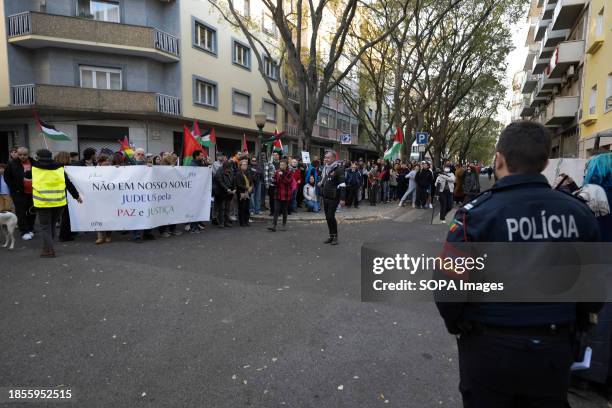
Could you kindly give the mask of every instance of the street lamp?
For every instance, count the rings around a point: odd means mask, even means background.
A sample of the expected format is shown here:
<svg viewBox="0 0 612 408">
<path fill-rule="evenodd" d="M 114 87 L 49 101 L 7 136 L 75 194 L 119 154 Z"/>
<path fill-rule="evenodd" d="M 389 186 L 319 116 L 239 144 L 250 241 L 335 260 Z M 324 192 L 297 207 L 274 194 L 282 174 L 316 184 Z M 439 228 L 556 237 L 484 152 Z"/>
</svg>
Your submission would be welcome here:
<svg viewBox="0 0 612 408">
<path fill-rule="evenodd" d="M 267 118 L 267 114 L 263 112 L 259 112 L 254 115 L 256 124 L 258 128 L 258 144 L 256 150 L 256 154 L 258 158 L 261 156 L 261 152 L 263 141 L 263 127 L 265 126 Z"/>
</svg>

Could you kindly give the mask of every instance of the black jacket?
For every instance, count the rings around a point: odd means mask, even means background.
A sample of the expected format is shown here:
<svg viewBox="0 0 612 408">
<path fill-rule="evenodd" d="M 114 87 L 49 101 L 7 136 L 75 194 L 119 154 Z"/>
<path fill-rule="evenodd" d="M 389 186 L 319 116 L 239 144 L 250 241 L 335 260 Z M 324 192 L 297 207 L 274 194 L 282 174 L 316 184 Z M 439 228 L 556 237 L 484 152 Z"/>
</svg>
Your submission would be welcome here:
<svg viewBox="0 0 612 408">
<path fill-rule="evenodd" d="M 9 162 L 4 174 L 5 181 L 9 187 L 11 194 L 23 193 L 24 187 L 24 170 L 19 157 Z M 32 165 L 34 165 L 34 161 L 30 156 L 29 160 Z M 31 178 L 31 174 L 27 175 Z"/>
<path fill-rule="evenodd" d="M 223 198 L 227 197 L 233 195 L 227 192 L 235 189 L 235 182 L 234 173 L 231 171 L 219 170 L 214 178 L 214 190 L 215 196 Z"/>
<path fill-rule="evenodd" d="M 52 160 L 40 160 L 32 162 L 32 166 L 40 169 L 49 170 L 55 170 L 64 167 L 64 165 L 59 163 Z M 64 173 L 66 189 L 75 200 L 80 196 L 76 188 L 71 181 L 68 176 Z"/>
<path fill-rule="evenodd" d="M 238 172 L 235 177 L 235 181 L 236 189 L 237 193 L 247 193 L 248 191 L 247 185 L 244 178 L 242 171 L 238 171 Z M 248 170 L 244 173 L 249 181 L 251 188 L 253 187 L 254 181 L 253 183 L 253 178 L 250 171 Z"/>
<path fill-rule="evenodd" d="M 361 186 L 363 182 L 363 178 L 359 170 L 354 171 L 354 172 L 349 168 L 346 172 L 345 179 L 346 177 L 346 183 L 348 186 L 355 187 L 361 187 Z"/>
<path fill-rule="evenodd" d="M 432 172 L 428 169 L 421 169 L 416 175 L 415 180 L 418 186 L 422 188 L 428 188 L 432 185 L 433 181 L 433 176 Z"/>
<path fill-rule="evenodd" d="M 563 242 L 596 242 L 600 240 L 600 234 L 596 219 L 590 209 L 575 197 L 552 189 L 542 174 L 517 174 L 507 176 L 497 181 L 493 187 L 480 195 L 457 211 L 447 237 L 447 242 Z M 596 311 L 600 305 L 585 303 L 499 303 L 493 302 L 471 303 L 450 303 L 438 302 L 437 305 L 450 333 L 459 333 L 462 322 L 474 322 L 497 326 L 542 326 L 552 324 L 574 323 L 585 307 L 590 311 Z M 519 219 L 537 217 L 539 223 L 543 217 L 555 217 L 559 219 L 570 216 L 575 218 L 577 230 L 575 234 L 560 235 L 555 238 L 547 234 L 537 234 L 537 229 L 529 230 L 529 235 L 511 228 Z"/>
<path fill-rule="evenodd" d="M 462 186 L 464 194 L 477 194 L 480 192 L 479 175 L 474 170 L 470 173 L 466 171 L 463 175 L 464 178 Z"/>
<path fill-rule="evenodd" d="M 341 201 L 345 199 L 345 170 L 339 161 L 334 162 L 329 171 L 322 180 L 322 197 L 325 199 L 337 200 Z M 323 172 L 325 172 L 324 168 Z"/>
</svg>

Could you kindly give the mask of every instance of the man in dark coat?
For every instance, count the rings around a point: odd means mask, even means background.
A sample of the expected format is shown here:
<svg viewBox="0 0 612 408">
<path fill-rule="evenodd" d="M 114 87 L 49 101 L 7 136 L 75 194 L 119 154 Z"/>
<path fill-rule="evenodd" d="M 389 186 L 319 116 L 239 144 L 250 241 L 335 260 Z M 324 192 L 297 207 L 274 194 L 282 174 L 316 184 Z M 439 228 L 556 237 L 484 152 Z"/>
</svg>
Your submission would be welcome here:
<svg viewBox="0 0 612 408">
<path fill-rule="evenodd" d="M 19 147 L 17 150 L 17 158 L 12 160 L 7 167 L 4 174 L 4 179 L 10 190 L 18 219 L 18 226 L 22 235 L 22 240 L 31 240 L 34 235 L 34 227 L 36 215 L 33 209 L 32 188 L 32 175 L 31 168 L 34 160 L 29 156 L 29 150 L 25 147 Z"/>
<path fill-rule="evenodd" d="M 337 160 L 336 152 L 329 151 L 325 154 L 324 163 L 325 165 L 322 174 L 320 185 L 322 193 L 325 213 L 329 232 L 329 238 L 324 242 L 333 245 L 338 245 L 338 237 L 337 222 L 335 215 L 339 204 L 344 205 L 345 195 L 345 171 L 341 161 Z"/>
<path fill-rule="evenodd" d="M 215 207 L 217 210 L 217 220 L 219 228 L 231 227 L 231 221 L 229 217 L 231 202 L 236 191 L 235 182 L 235 178 L 232 164 L 229 160 L 223 163 L 223 167 L 215 174 L 214 181 Z"/>
</svg>

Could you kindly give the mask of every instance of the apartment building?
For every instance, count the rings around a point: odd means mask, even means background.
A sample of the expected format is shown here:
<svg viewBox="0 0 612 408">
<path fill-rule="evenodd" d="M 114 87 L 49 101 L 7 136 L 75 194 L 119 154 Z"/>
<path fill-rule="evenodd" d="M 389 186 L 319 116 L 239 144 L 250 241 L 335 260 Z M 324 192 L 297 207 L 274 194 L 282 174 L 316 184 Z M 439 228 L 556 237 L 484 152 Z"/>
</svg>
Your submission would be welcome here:
<svg viewBox="0 0 612 408">
<path fill-rule="evenodd" d="M 117 149 L 117 140 L 128 136 L 131 143 L 152 153 L 181 150 L 183 125 L 198 119 L 201 129 L 215 127 L 218 149 L 229 152 L 239 150 L 244 134 L 250 151 L 255 151 L 259 136 L 254 116 L 259 112 L 266 113 L 265 133 L 270 136 L 276 129 L 286 131 L 284 142 L 289 153 L 297 154 L 297 129 L 283 108 L 272 101 L 252 50 L 240 31 L 230 26 L 207 0 L 0 0 L 0 153 L 0 162 L 6 160 L 9 146 L 26 145 L 36 150 L 45 144 L 34 122 L 33 111 L 71 137 L 71 141 L 46 141 L 52 150 L 82 151 L 88 147 Z M 318 154 L 327 147 L 348 153 L 342 134 L 350 134 L 350 144 L 357 144 L 357 120 L 347 113 L 336 94 L 326 97 L 326 107 L 320 111 L 311 153 Z M 278 35 L 271 19 L 258 1 L 234 0 L 234 6 L 245 16 L 250 18 L 271 50 L 278 50 Z M 270 55 L 264 62 L 264 71 L 275 87 L 286 86 L 277 63 L 280 55 Z"/>
<path fill-rule="evenodd" d="M 96 0 L 0 0 L 0 141 L 0 161 L 6 160 L 8 146 L 26 145 L 36 150 L 45 144 L 34 122 L 33 111 L 37 111 L 41 118 L 71 136 L 71 141 L 48 141 L 51 150 L 83 151 L 88 146 L 117 148 L 117 140 L 127 135 L 131 142 L 152 152 L 171 150 L 180 130 L 181 116 L 180 74 L 181 52 L 178 36 L 179 4 L 173 1 L 147 0 L 114 1 Z"/>
<path fill-rule="evenodd" d="M 612 150 L 612 3 L 605 0 L 590 0 L 585 13 L 588 17 L 588 23 L 586 39 L 586 59 L 583 77 L 584 90 L 582 100 L 582 108 L 580 112 L 581 137 L 579 150 L 581 157 L 589 157 L 592 152 L 598 149 Z"/>
<path fill-rule="evenodd" d="M 601 147 L 611 145 L 606 133 L 611 127 L 610 118 L 606 116 L 606 97 L 610 95 L 608 79 L 612 66 L 609 48 L 603 48 L 606 36 L 610 30 L 610 19 L 606 27 L 604 0 L 534 0 L 531 5 L 529 18 L 530 28 L 526 44 L 530 51 L 525 62 L 525 72 L 522 89 L 524 97 L 521 112 L 522 117 L 536 120 L 550 128 L 554 135 L 552 157 L 588 157 L 596 144 Z"/>
</svg>

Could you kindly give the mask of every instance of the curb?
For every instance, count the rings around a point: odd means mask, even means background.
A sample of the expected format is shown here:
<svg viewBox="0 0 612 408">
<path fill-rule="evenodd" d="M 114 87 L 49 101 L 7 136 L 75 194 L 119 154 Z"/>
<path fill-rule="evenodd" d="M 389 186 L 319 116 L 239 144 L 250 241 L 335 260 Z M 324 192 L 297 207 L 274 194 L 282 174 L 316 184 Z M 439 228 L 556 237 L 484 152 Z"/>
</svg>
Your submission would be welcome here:
<svg viewBox="0 0 612 408">
<path fill-rule="evenodd" d="M 336 218 L 339 222 L 344 221 L 372 221 L 386 218 L 382 215 L 355 216 L 347 215 L 349 216 L 343 216 L 337 213 Z M 297 217 L 289 216 L 287 221 L 298 222 L 324 222 L 325 218 L 324 214 L 320 214 L 320 217 L 315 218 L 305 217 Z M 251 220 L 260 221 L 271 221 L 273 217 L 266 215 L 251 215 Z"/>
</svg>

